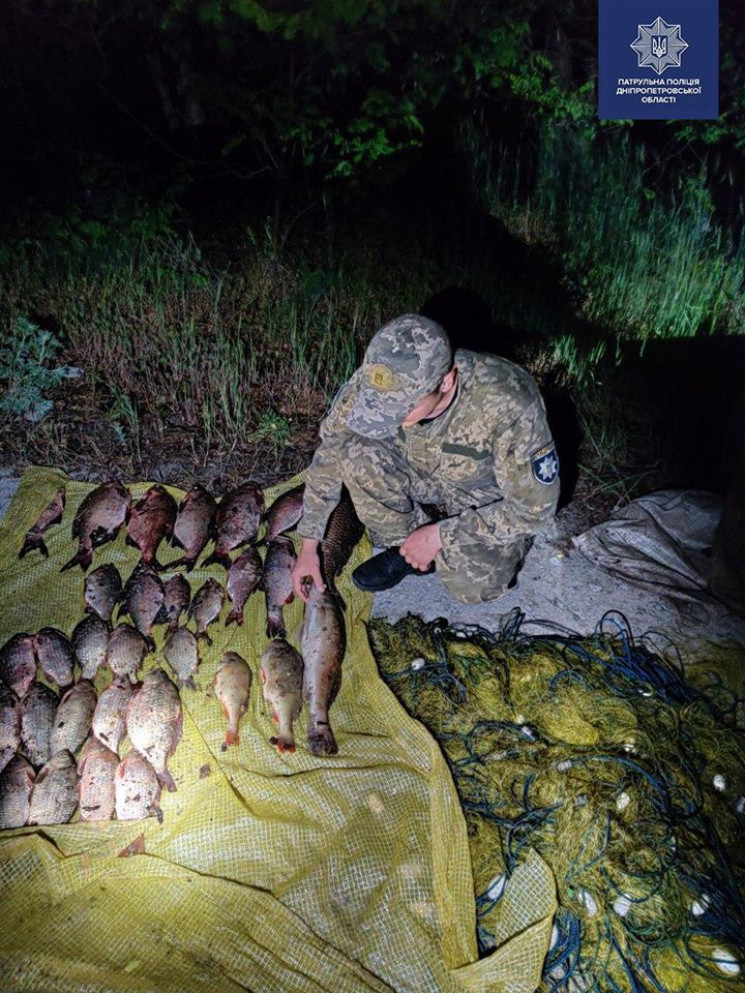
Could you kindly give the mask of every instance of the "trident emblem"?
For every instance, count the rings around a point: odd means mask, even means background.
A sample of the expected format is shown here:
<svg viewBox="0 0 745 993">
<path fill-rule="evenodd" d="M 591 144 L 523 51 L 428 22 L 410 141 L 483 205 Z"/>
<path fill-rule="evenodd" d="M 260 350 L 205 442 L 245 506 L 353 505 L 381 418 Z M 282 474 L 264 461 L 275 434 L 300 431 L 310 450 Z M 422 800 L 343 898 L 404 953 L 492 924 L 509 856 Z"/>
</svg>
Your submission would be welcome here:
<svg viewBox="0 0 745 993">
<path fill-rule="evenodd" d="M 667 36 L 656 36 L 652 38 L 652 52 L 655 57 L 662 58 L 667 54 Z"/>
</svg>

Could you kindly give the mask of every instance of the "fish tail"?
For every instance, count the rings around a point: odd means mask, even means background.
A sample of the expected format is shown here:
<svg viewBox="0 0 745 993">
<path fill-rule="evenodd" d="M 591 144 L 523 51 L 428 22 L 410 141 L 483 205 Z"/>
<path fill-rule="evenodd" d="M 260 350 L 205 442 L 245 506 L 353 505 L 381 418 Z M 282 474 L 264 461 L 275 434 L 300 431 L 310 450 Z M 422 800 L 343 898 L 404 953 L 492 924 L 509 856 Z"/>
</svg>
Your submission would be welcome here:
<svg viewBox="0 0 745 993">
<path fill-rule="evenodd" d="M 310 753 L 316 756 L 324 756 L 333 755 L 338 752 L 338 747 L 331 728 L 329 724 L 320 723 L 311 727 L 308 732 L 307 741 L 308 749 Z"/>
<path fill-rule="evenodd" d="M 192 676 L 186 677 L 188 678 L 178 680 L 179 687 L 183 688 L 184 687 L 196 691 L 197 687 L 194 680 Z"/>
<path fill-rule="evenodd" d="M 215 550 L 207 559 L 202 562 L 202 567 L 206 567 L 214 563 L 217 563 L 221 565 L 227 570 L 229 570 L 232 564 L 230 557 L 226 554 L 221 554 Z"/>
<path fill-rule="evenodd" d="M 233 730 L 229 728 L 226 732 L 225 742 L 227 746 L 239 744 L 240 740 L 239 733 L 237 730 Z"/>
<path fill-rule="evenodd" d="M 84 573 L 88 568 L 92 561 L 92 547 L 81 547 L 72 559 L 62 566 L 60 570 L 62 572 L 66 571 L 72 568 L 76 565 L 80 565 Z"/>
<path fill-rule="evenodd" d="M 282 613 L 267 615 L 266 634 L 269 639 L 278 637 L 282 638 L 286 638 L 286 629 Z"/>
<path fill-rule="evenodd" d="M 157 778 L 161 785 L 171 792 L 177 791 L 176 785 L 169 771 L 165 767 L 162 771 L 157 773 Z"/>
<path fill-rule="evenodd" d="M 238 626 L 242 626 L 244 620 L 243 609 L 233 608 L 227 617 L 225 623 L 226 627 L 233 623 L 237 623 Z"/>
<path fill-rule="evenodd" d="M 24 542 L 18 556 L 19 559 L 24 558 L 27 553 L 33 550 L 38 550 L 44 558 L 48 558 L 48 549 L 40 533 L 31 531 L 26 534 Z"/>
</svg>

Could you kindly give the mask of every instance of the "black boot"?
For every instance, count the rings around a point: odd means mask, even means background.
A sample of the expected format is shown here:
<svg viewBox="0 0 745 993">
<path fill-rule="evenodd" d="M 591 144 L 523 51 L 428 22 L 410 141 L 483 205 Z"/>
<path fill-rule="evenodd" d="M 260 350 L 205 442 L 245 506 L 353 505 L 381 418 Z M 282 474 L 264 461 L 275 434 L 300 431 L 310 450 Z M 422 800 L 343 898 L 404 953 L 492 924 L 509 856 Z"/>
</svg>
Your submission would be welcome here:
<svg viewBox="0 0 745 993">
<path fill-rule="evenodd" d="M 367 592 L 375 592 L 389 589 L 395 586 L 405 577 L 411 575 L 426 575 L 435 571 L 435 565 L 434 560 L 426 570 L 422 571 L 409 564 L 401 554 L 398 547 L 391 547 L 369 559 L 356 568 L 352 574 L 352 580 L 358 588 Z"/>
</svg>

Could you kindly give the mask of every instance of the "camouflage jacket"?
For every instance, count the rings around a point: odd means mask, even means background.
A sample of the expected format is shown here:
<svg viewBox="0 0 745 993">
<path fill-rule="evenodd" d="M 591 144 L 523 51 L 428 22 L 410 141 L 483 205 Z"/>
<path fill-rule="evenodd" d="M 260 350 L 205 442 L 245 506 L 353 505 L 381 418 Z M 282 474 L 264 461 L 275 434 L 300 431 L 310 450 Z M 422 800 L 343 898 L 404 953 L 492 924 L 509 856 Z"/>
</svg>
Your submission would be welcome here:
<svg viewBox="0 0 745 993">
<path fill-rule="evenodd" d="M 446 411 L 430 421 L 405 429 L 399 428 L 395 437 L 378 443 L 395 446 L 415 474 L 433 479 L 433 503 L 444 502 L 450 515 L 439 524 L 444 549 L 458 542 L 459 534 L 482 535 L 505 541 L 536 533 L 542 523 L 555 512 L 559 489 L 558 462 L 542 399 L 536 383 L 527 371 L 503 358 L 459 349 L 454 356 L 459 376 L 458 393 Z M 322 539 L 328 517 L 338 501 L 346 471 L 345 450 L 356 437 L 345 422 L 357 396 L 359 369 L 338 393 L 320 429 L 321 442 L 307 472 L 303 516 L 297 531 L 304 537 Z"/>
</svg>

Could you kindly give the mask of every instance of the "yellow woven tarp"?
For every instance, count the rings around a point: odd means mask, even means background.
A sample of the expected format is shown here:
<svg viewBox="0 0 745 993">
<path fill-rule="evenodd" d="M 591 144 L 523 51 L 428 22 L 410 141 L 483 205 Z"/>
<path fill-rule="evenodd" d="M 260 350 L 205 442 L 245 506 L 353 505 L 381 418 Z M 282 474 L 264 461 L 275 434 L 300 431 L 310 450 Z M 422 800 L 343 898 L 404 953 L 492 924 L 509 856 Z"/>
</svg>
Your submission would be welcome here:
<svg viewBox="0 0 745 993">
<path fill-rule="evenodd" d="M 305 712 L 297 725 L 298 749 L 293 755 L 280 755 L 267 741 L 275 729 L 263 705 L 257 663 L 266 644 L 264 595 L 256 593 L 247 603 L 243 628 L 212 626 L 213 647 L 202 646 L 197 692 L 183 689 L 184 737 L 169 765 L 179 790 L 162 797 L 163 820 L 71 824 L 0 832 L 0 990 L 39 991 L 268 991 L 497 991 L 530 993 L 537 986 L 550 935 L 556 895 L 551 874 L 535 855 L 512 878 L 506 895 L 501 946 L 490 958 L 477 962 L 474 900 L 466 829 L 452 781 L 440 751 L 425 729 L 408 717 L 378 675 L 364 628 L 371 599 L 344 582 L 348 643 L 341 692 L 330 713 L 340 753 L 332 758 L 313 758 L 304 747 Z M 93 488 L 49 469 L 29 468 L 0 527 L 0 645 L 14 633 L 54 625 L 69 635 L 84 613 L 82 571 L 58 571 L 75 550 L 69 527 L 80 501 Z M 223 753 L 225 719 L 209 689 L 219 658 L 227 648 L 246 658 L 254 675 L 249 711 L 241 722 L 241 744 Z M 63 481 L 68 483 L 64 522 L 46 533 L 49 560 L 36 553 L 17 559 L 24 535 Z M 140 553 L 124 545 L 124 534 L 94 552 L 93 566 L 115 562 L 125 582 Z M 194 593 L 209 574 L 224 582 L 225 571 L 216 565 L 188 576 Z M 300 623 L 302 604 L 286 608 L 290 641 Z M 144 667 L 167 666 L 157 650 Z M 146 491 L 147 482 L 129 486 L 135 500 Z M 365 538 L 350 566 L 371 550 Z M 160 560 L 176 558 L 179 552 L 161 547 Z M 268 503 L 296 480 L 266 493 Z M 155 628 L 157 647 L 162 647 L 164 628 Z M 99 691 L 111 676 L 99 673 Z M 129 845 L 138 853 L 122 858 Z"/>
</svg>

